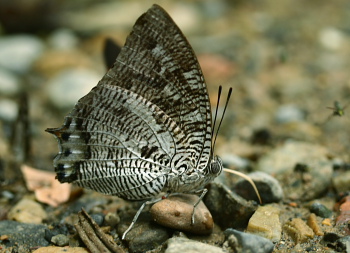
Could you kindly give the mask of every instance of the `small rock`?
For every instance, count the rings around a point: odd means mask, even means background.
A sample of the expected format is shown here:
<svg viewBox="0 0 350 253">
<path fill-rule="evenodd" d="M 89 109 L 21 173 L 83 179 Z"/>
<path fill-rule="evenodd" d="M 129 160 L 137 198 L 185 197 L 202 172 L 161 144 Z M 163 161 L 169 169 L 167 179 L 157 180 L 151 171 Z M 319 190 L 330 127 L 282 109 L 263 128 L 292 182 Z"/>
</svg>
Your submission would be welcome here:
<svg viewBox="0 0 350 253">
<path fill-rule="evenodd" d="M 53 32 L 49 38 L 49 43 L 54 49 L 63 50 L 71 49 L 75 48 L 78 44 L 78 39 L 76 36 L 73 32 L 74 31 L 65 28 L 61 28 Z"/>
<path fill-rule="evenodd" d="M 99 75 L 90 70 L 78 69 L 74 70 L 67 70 L 63 71 L 48 82 L 48 95 L 51 102 L 58 108 L 63 110 L 69 108 L 73 107 L 78 100 L 85 95 L 98 83 L 102 76 Z"/>
<path fill-rule="evenodd" d="M 322 46 L 330 50 L 336 50 L 340 48 L 345 42 L 346 44 L 346 37 L 344 33 L 340 30 L 334 27 L 328 27 L 321 29 L 319 33 L 319 41 Z"/>
<path fill-rule="evenodd" d="M 233 167 L 241 169 L 243 169 L 247 168 L 250 164 L 249 160 L 246 159 L 236 155 L 230 153 L 226 153 L 221 156 L 222 162 L 223 160 L 224 167 Z M 221 173 L 222 176 L 225 173 Z"/>
<path fill-rule="evenodd" d="M 326 233 L 323 237 L 321 243 L 327 246 L 327 247 L 334 248 L 332 249 L 336 248 L 337 243 L 340 238 L 341 240 L 341 236 L 335 233 L 329 232 L 331 233 Z"/>
<path fill-rule="evenodd" d="M 2 241 L 1 244 L 3 246 L 10 247 L 16 245 L 25 245 L 28 247 L 49 246 L 49 242 L 44 238 L 45 230 L 47 228 L 45 225 L 41 225 L 24 223 L 14 221 L 7 220 L 3 221 L 0 221 L 0 230 L 1 235 L 7 235 L 11 240 Z"/>
<path fill-rule="evenodd" d="M 95 221 L 98 226 L 101 226 L 102 225 L 104 220 L 104 216 L 103 215 L 98 213 L 99 214 L 92 214 L 90 215 L 93 220 Z"/>
<path fill-rule="evenodd" d="M 305 113 L 300 110 L 299 108 L 292 104 L 290 105 L 283 105 L 278 108 L 276 113 L 275 118 L 278 123 L 286 123 L 294 121 L 301 121 L 305 119 Z"/>
<path fill-rule="evenodd" d="M 318 224 L 316 215 L 313 213 L 311 213 L 307 221 L 307 225 L 313 230 L 315 234 L 319 236 L 323 236 L 324 234 L 322 230 Z"/>
<path fill-rule="evenodd" d="M 204 196 L 204 202 L 208 208 L 213 218 L 215 223 L 219 225 L 222 229 L 231 228 L 241 229 L 245 229 L 251 216 L 252 216 L 256 209 L 256 207 L 253 203 L 253 201 L 248 202 L 237 194 L 224 185 L 213 182 L 208 185 L 209 189 L 208 193 Z"/>
<path fill-rule="evenodd" d="M 47 219 L 47 215 L 46 213 L 40 204 L 32 200 L 28 199 L 22 199 L 9 211 L 8 216 L 9 219 L 25 223 L 40 224 L 42 223 L 43 219 Z"/>
<path fill-rule="evenodd" d="M 44 46 L 40 39 L 36 37 L 28 35 L 13 35 L 13 36 L 0 37 L 0 66 L 17 73 L 21 73 L 22 74 L 28 72 L 31 66 L 36 59 L 40 56 L 44 49 Z"/>
<path fill-rule="evenodd" d="M 114 212 L 110 212 L 106 214 L 104 220 L 104 224 L 107 226 L 115 227 L 120 221 L 120 218 L 117 213 Z"/>
<path fill-rule="evenodd" d="M 228 229 L 223 233 L 225 233 L 226 239 L 229 245 L 233 250 L 234 248 L 234 252 L 241 253 L 267 253 L 272 252 L 274 248 L 274 244 L 269 240 L 263 237 L 246 233 L 241 232 L 233 229 Z"/>
<path fill-rule="evenodd" d="M 338 217 L 336 219 L 336 224 L 339 225 L 345 225 L 349 224 L 350 220 L 350 196 L 345 196 L 347 197 L 342 198 L 337 205 L 339 213 Z M 348 225 L 348 227 L 344 229 L 347 230 L 348 234 L 350 234 L 350 228 Z"/>
<path fill-rule="evenodd" d="M 179 195 L 174 195 L 167 198 L 155 204 L 151 207 L 150 212 L 154 221 L 161 225 L 171 228 L 192 233 L 197 234 L 210 234 L 212 231 L 214 223 L 211 214 L 202 201 L 199 203 L 195 209 L 194 224 L 191 224 L 191 219 L 193 211 L 194 205 L 198 200 L 200 198 L 196 195 L 183 194 Z"/>
<path fill-rule="evenodd" d="M 258 208 L 249 221 L 247 229 L 247 232 L 250 233 L 261 236 L 270 240 L 276 242 L 280 240 L 282 231 L 282 226 L 279 220 L 280 209 L 270 205 L 265 206 L 259 206 Z"/>
<path fill-rule="evenodd" d="M 17 118 L 18 112 L 18 107 L 17 103 L 12 100 L 8 99 L 1 99 L 0 102 L 0 119 L 5 121 L 12 122 Z"/>
<path fill-rule="evenodd" d="M 90 253 L 90 251 L 85 248 L 81 247 L 64 247 L 51 246 L 47 247 L 42 247 L 32 252 L 35 253 Z"/>
<path fill-rule="evenodd" d="M 19 78 L 15 75 L 9 71 L 6 70 L 2 68 L 0 68 L 0 78 L 1 82 L 0 89 L 0 94 L 7 96 L 13 96 L 19 93 L 21 87 Z"/>
<path fill-rule="evenodd" d="M 336 249 L 339 251 L 348 252 L 346 253 L 350 252 L 350 236 L 345 236 L 341 238 L 339 238 L 336 242 L 336 247 L 337 245 Z"/>
<path fill-rule="evenodd" d="M 339 175 L 334 175 L 332 178 L 332 182 L 334 187 L 338 193 L 350 191 L 350 171 L 346 171 L 344 172 L 337 174 Z"/>
<path fill-rule="evenodd" d="M 126 236 L 125 239 L 128 244 L 129 251 L 134 253 L 139 252 L 145 252 L 149 250 L 152 250 L 163 244 L 170 237 L 167 229 L 159 225 L 152 222 L 151 216 L 149 212 L 142 212 L 137 221 L 133 227 Z M 131 222 L 134 217 L 135 213 L 128 213 L 124 215 L 120 214 L 121 220 L 118 225 L 117 230 L 119 237 L 121 238 L 123 234 L 129 226 Z"/>
<path fill-rule="evenodd" d="M 201 253 L 205 252 L 216 253 L 224 253 L 224 252 L 221 248 L 203 243 L 188 239 L 184 238 L 177 237 L 173 238 L 172 238 L 167 241 L 167 247 L 165 251 L 165 253 L 176 253 L 180 252 L 193 253 Z"/>
<path fill-rule="evenodd" d="M 65 235 L 61 234 L 57 234 L 59 235 L 56 235 L 51 238 L 51 242 L 56 245 L 59 246 L 67 246 L 69 243 L 69 238 Z"/>
<path fill-rule="evenodd" d="M 310 207 L 310 212 L 314 213 L 318 216 L 322 217 L 323 218 L 328 218 L 332 216 L 332 211 L 327 208 L 327 207 L 320 203 L 314 202 Z"/>
<path fill-rule="evenodd" d="M 283 191 L 281 186 L 277 180 L 271 176 L 263 172 L 254 172 L 247 175 L 253 180 L 257 188 L 262 200 L 263 204 L 269 203 L 278 202 L 283 199 Z M 234 187 L 235 192 L 241 196 L 248 200 L 252 200 L 259 201 L 256 193 L 253 188 L 248 181 L 244 179 L 240 179 Z"/>
<path fill-rule="evenodd" d="M 296 243 L 302 243 L 314 237 L 314 233 L 312 230 L 302 219 L 298 218 L 295 218 L 290 221 L 286 222 L 283 228 L 294 241 Z"/>
</svg>

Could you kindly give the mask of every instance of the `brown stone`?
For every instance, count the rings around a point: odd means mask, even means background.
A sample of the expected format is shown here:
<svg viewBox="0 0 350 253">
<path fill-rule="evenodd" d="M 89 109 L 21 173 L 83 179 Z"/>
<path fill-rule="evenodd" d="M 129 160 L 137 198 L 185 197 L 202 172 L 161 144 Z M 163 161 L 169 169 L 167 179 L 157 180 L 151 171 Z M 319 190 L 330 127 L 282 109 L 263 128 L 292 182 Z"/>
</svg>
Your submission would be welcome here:
<svg viewBox="0 0 350 253">
<path fill-rule="evenodd" d="M 294 218 L 294 219 L 286 223 L 285 224 L 283 228 L 292 238 L 296 243 L 302 243 L 314 237 L 314 233 L 313 231 L 302 219 L 298 218 Z"/>
<path fill-rule="evenodd" d="M 199 200 L 198 196 L 194 195 L 184 194 L 180 194 L 171 196 L 153 205 L 150 212 L 154 221 L 161 225 L 175 229 L 192 233 L 197 234 L 210 234 L 212 231 L 214 223 L 211 215 L 209 211 L 202 201 L 198 205 L 195 209 L 194 224 L 191 224 L 191 220 L 194 204 Z"/>
<path fill-rule="evenodd" d="M 307 225 L 310 227 L 311 227 L 315 234 L 319 236 L 323 236 L 324 234 L 324 233 L 318 224 L 316 215 L 313 213 L 311 213 L 307 221 Z"/>
</svg>

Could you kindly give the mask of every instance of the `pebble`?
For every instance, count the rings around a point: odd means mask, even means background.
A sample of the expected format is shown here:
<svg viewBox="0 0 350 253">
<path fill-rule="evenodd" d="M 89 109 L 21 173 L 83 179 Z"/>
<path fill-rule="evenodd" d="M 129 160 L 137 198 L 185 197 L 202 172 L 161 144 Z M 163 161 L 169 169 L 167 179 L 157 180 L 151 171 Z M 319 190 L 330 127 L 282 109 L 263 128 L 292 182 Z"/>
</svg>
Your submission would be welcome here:
<svg viewBox="0 0 350 253">
<path fill-rule="evenodd" d="M 149 212 L 142 212 L 139 217 L 137 221 L 133 227 L 128 233 L 125 238 L 126 243 L 127 242 L 130 252 L 145 252 L 149 250 L 152 250 L 160 246 L 170 237 L 170 233 L 168 229 L 153 222 L 151 216 Z M 117 232 L 120 238 L 129 226 L 131 222 L 134 217 L 135 213 L 127 213 L 121 216 L 121 220 L 118 225 Z"/>
<path fill-rule="evenodd" d="M 170 239 L 167 241 L 167 247 L 165 251 L 163 252 L 168 253 L 177 253 L 181 252 L 185 253 L 201 253 L 205 252 L 216 253 L 224 253 L 224 252 L 221 248 L 203 243 L 188 239 L 179 237 L 175 237 Z"/>
<path fill-rule="evenodd" d="M 106 214 L 104 220 L 104 225 L 114 227 L 120 222 L 120 218 L 117 213 L 113 212 L 110 212 Z"/>
<path fill-rule="evenodd" d="M 224 232 L 226 237 L 227 243 L 228 244 L 230 248 L 234 249 L 234 252 L 241 253 L 268 253 L 272 252 L 274 248 L 274 244 L 269 240 L 265 238 L 260 236 L 242 232 L 232 229 L 228 229 Z"/>
<path fill-rule="evenodd" d="M 92 214 L 90 215 L 93 220 L 95 221 L 98 226 L 101 226 L 103 224 L 104 220 L 104 216 L 102 214 L 98 213 L 96 214 Z"/>
<path fill-rule="evenodd" d="M 321 146 L 307 143 L 294 141 L 288 141 L 283 145 L 274 149 L 262 157 L 258 162 L 257 166 L 259 171 L 265 172 L 269 174 L 274 174 L 276 179 L 281 183 L 286 198 L 295 199 L 310 200 L 318 197 L 326 191 L 330 185 L 333 171 L 333 168 L 331 163 L 327 157 L 328 154 L 327 149 Z M 301 164 L 305 167 L 305 172 L 295 171 L 296 165 Z"/>
<path fill-rule="evenodd" d="M 0 101 L 0 119 L 8 122 L 12 122 L 16 120 L 18 113 L 18 107 L 17 103 L 12 100 L 3 98 Z"/>
<path fill-rule="evenodd" d="M 161 225 L 174 229 L 192 233 L 197 234 L 209 234 L 212 232 L 214 224 L 213 219 L 209 211 L 202 201 L 199 203 L 195 209 L 194 224 L 191 224 L 191 219 L 193 211 L 194 204 L 198 201 L 199 197 L 195 195 L 183 194 L 174 195 L 156 203 L 151 207 L 150 212 L 154 221 Z"/>
<path fill-rule="evenodd" d="M 293 104 L 289 104 L 287 105 L 283 105 L 278 108 L 275 115 L 275 120 L 279 123 L 286 123 L 296 121 L 301 121 L 305 119 L 305 113 Z"/>
<path fill-rule="evenodd" d="M 324 234 L 324 233 L 320 227 L 317 221 L 317 218 L 315 214 L 313 213 L 311 213 L 307 221 L 307 225 L 313 230 L 315 234 L 319 236 L 323 236 Z"/>
<path fill-rule="evenodd" d="M 282 227 L 279 219 L 280 213 L 280 209 L 271 205 L 267 205 L 265 206 L 259 206 L 256 211 L 250 219 L 246 231 L 249 233 L 261 236 L 275 242 L 279 241 L 281 239 Z"/>
<path fill-rule="evenodd" d="M 37 224 L 41 224 L 43 220 L 47 218 L 47 214 L 46 213 L 40 204 L 32 200 L 28 199 L 22 199 L 12 208 L 11 209 L 8 214 L 8 219 L 17 221 L 19 222 Z"/>
<path fill-rule="evenodd" d="M 332 178 L 332 183 L 334 187 L 338 193 L 350 191 L 350 171 L 346 171 L 338 174 L 335 174 Z"/>
<path fill-rule="evenodd" d="M 56 245 L 59 246 L 67 246 L 69 243 L 69 239 L 66 235 L 62 234 L 57 234 L 59 235 L 56 235 L 51 238 L 51 242 Z"/>
<path fill-rule="evenodd" d="M 344 252 L 348 252 L 346 253 L 350 252 L 350 236 L 345 236 L 341 238 L 339 238 L 336 242 L 337 248 L 338 250 L 342 250 Z"/>
<path fill-rule="evenodd" d="M 93 87 L 97 85 L 102 76 L 90 70 L 86 69 L 69 69 L 61 72 L 50 80 L 48 82 L 48 91 L 47 89 L 48 96 L 52 104 L 58 108 L 64 110 L 73 107 L 78 100 L 89 92 Z"/>
<path fill-rule="evenodd" d="M 327 49 L 332 50 L 336 50 L 346 43 L 346 37 L 344 33 L 340 30 L 334 27 L 326 27 L 322 29 L 321 29 L 319 33 L 319 41 L 322 46 Z"/>
<path fill-rule="evenodd" d="M 3 220 L 5 221 L 0 221 L 0 235 L 6 235 L 11 239 L 2 242 L 1 244 L 7 247 L 10 247 L 16 245 L 24 245 L 27 247 L 48 246 L 49 242 L 44 238 L 45 234 L 45 229 L 48 228 L 44 225 L 32 224 L 26 223 L 22 223 L 15 221 L 7 220 Z"/>
<path fill-rule="evenodd" d="M 264 204 L 269 203 L 278 202 L 282 200 L 284 196 L 282 188 L 278 181 L 267 173 L 258 171 L 259 172 L 254 172 L 247 175 L 253 180 L 256 186 Z M 257 195 L 253 188 L 248 181 L 244 179 L 240 179 L 234 186 L 234 191 L 244 198 L 248 200 L 252 199 L 258 202 L 259 200 Z"/>
<path fill-rule="evenodd" d="M 35 60 L 39 58 L 42 53 L 44 49 L 43 42 L 38 38 L 34 36 L 28 35 L 14 35 L 12 36 L 0 37 L 0 66 L 8 70 L 21 74 L 27 73 L 30 69 Z"/>
<path fill-rule="evenodd" d="M 283 228 L 287 233 L 294 241 L 296 244 L 301 243 L 303 243 L 314 237 L 314 233 L 313 231 L 302 219 L 298 218 L 295 218 L 290 221 L 286 222 L 283 227 Z"/>
<path fill-rule="evenodd" d="M 333 212 L 327 208 L 327 207 L 320 203 L 316 202 L 312 204 L 309 209 L 311 210 L 309 211 L 323 218 L 328 218 L 332 216 Z"/>
<path fill-rule="evenodd" d="M 234 192 L 224 185 L 213 182 L 208 185 L 209 189 L 207 193 L 204 198 L 204 202 L 211 214 L 214 220 L 215 224 L 218 224 L 222 229 L 231 228 L 241 229 L 245 229 L 251 216 L 252 216 L 256 209 L 257 208 L 253 201 L 247 201 Z"/>
<path fill-rule="evenodd" d="M 90 253 L 90 251 L 85 248 L 81 247 L 64 247 L 51 246 L 47 247 L 42 247 L 32 252 L 35 253 Z"/>
<path fill-rule="evenodd" d="M 336 206 L 337 211 L 339 211 L 339 214 L 337 218 L 336 219 L 336 224 L 339 225 L 344 225 L 345 223 L 345 227 L 350 221 L 350 196 L 345 196 L 347 197 L 342 198 Z M 349 235 L 350 233 L 350 228 L 349 226 L 346 230 Z"/>
<path fill-rule="evenodd" d="M 20 79 L 10 71 L 7 70 L 3 68 L 0 68 L 0 78 L 1 82 L 0 89 L 0 94 L 6 96 L 12 96 L 17 95 L 20 91 L 21 88 Z"/>
<path fill-rule="evenodd" d="M 225 168 L 226 167 L 234 167 L 239 169 L 243 169 L 247 168 L 250 164 L 249 160 L 246 159 L 236 155 L 229 153 L 227 153 L 220 156 L 220 157 L 222 160 Z M 225 173 L 221 173 L 221 175 L 223 174 Z"/>
<path fill-rule="evenodd" d="M 73 49 L 77 47 L 79 41 L 77 37 L 72 30 L 64 28 L 63 28 L 56 30 L 52 33 L 48 39 L 48 42 L 50 46 L 54 49 L 60 50 L 64 50 Z"/>
</svg>

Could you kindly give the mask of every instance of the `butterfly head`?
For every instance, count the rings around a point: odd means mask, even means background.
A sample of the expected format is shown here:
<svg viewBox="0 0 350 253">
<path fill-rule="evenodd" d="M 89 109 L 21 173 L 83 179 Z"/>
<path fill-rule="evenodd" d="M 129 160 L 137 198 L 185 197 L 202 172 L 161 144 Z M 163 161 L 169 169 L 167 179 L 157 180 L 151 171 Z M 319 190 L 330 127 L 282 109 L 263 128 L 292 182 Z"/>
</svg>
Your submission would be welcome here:
<svg viewBox="0 0 350 253">
<path fill-rule="evenodd" d="M 221 172 L 223 167 L 222 160 L 220 157 L 216 156 L 214 156 L 208 165 L 207 169 L 208 173 L 212 175 L 213 177 L 217 177 Z"/>
</svg>

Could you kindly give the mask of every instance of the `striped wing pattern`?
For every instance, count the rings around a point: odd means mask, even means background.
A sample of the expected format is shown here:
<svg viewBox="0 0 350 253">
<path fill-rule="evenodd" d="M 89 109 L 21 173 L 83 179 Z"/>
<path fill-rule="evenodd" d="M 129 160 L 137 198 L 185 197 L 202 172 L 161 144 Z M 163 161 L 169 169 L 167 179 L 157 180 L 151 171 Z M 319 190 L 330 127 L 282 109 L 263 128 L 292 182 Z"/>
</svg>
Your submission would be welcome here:
<svg viewBox="0 0 350 253">
<path fill-rule="evenodd" d="M 193 50 L 180 30 L 166 12 L 160 6 L 154 5 L 137 20 L 113 66 L 96 86 L 85 96 L 79 100 L 73 109 L 66 117 L 62 127 L 46 129 L 57 137 L 60 151 L 53 161 L 59 182 L 74 182 L 86 188 L 132 200 L 139 200 L 151 197 L 166 189 L 172 191 L 167 184 L 169 175 L 176 176 L 195 171 L 205 171 L 210 158 L 211 134 L 211 119 L 209 99 L 203 76 Z M 192 187 L 194 191 L 197 186 L 193 185 Z"/>
</svg>

